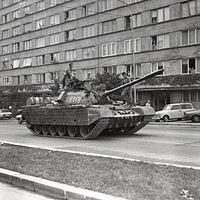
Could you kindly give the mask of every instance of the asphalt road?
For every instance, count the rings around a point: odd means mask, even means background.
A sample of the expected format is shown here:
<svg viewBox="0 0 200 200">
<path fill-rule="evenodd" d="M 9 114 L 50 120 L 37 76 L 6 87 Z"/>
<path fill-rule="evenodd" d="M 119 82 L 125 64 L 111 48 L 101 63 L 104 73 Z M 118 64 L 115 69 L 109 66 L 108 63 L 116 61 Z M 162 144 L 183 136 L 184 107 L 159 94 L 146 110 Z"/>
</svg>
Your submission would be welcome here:
<svg viewBox="0 0 200 200">
<path fill-rule="evenodd" d="M 31 145 L 49 148 L 64 150 L 77 151 L 91 153 L 95 153 L 104 155 L 117 156 L 148 161 L 183 165 L 200 167 L 200 126 L 191 127 L 193 126 L 156 125 L 148 125 L 136 134 L 131 136 L 110 136 L 108 137 L 104 136 L 100 137 L 96 140 L 76 140 L 72 139 L 50 138 L 38 137 L 29 132 L 25 125 L 18 125 L 16 120 L 0 120 L 0 141 L 19 143 L 25 145 Z"/>
</svg>

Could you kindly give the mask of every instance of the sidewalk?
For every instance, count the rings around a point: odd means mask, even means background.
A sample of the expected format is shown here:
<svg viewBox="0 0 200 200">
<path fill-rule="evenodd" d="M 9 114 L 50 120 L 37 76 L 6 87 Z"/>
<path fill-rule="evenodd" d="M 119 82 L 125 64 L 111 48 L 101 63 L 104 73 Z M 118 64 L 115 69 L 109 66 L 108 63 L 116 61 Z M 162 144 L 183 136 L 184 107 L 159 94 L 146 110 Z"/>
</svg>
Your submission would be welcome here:
<svg viewBox="0 0 200 200">
<path fill-rule="evenodd" d="M 0 181 L 5 183 L 26 189 L 37 193 L 43 195 L 58 199 L 67 200 L 120 200 L 127 200 L 123 198 L 116 197 L 109 195 L 84 189 L 78 188 L 68 185 L 55 182 L 35 177 L 27 175 L 21 174 L 17 172 L 12 171 L 0 168 Z"/>
</svg>

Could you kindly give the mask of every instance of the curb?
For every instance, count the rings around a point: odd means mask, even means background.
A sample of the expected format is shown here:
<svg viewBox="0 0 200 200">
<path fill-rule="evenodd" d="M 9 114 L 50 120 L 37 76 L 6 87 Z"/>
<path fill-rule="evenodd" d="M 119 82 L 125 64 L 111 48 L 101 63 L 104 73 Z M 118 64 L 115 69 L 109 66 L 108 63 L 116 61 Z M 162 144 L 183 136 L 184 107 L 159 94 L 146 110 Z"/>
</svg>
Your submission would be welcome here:
<svg viewBox="0 0 200 200">
<path fill-rule="evenodd" d="M 196 128 L 200 127 L 200 123 L 185 122 L 151 122 L 147 125 L 170 125 L 179 126 L 183 126 L 196 127 Z"/>
<path fill-rule="evenodd" d="M 43 195 L 48 196 L 52 198 L 55 198 L 65 200 L 117 200 L 126 200 L 126 199 L 105 194 L 85 189 L 77 188 L 73 186 L 68 185 L 55 182 L 23 174 L 5 169 L 0 168 L 0 181 L 9 184 L 29 190 L 37 193 Z"/>
</svg>

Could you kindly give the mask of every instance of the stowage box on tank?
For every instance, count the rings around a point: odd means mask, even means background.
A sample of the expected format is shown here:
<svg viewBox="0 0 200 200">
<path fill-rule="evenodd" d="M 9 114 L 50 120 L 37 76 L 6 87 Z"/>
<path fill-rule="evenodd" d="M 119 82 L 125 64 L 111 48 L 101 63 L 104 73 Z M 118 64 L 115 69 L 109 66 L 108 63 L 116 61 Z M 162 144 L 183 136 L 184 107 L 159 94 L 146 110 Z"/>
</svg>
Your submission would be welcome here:
<svg viewBox="0 0 200 200">
<path fill-rule="evenodd" d="M 98 102 L 103 98 L 105 98 L 114 92 L 123 89 L 159 74 L 163 72 L 163 70 L 159 70 L 126 84 L 105 92 L 100 95 L 94 91 L 90 91 L 80 85 L 63 90 L 58 98 L 48 98 L 44 99 L 36 97 L 30 97 L 27 101 L 27 105 L 23 107 L 23 116 L 25 119 L 27 128 L 34 134 L 40 136 L 56 136 L 72 138 L 93 139 L 97 138 L 100 134 L 104 133 L 113 134 L 111 133 L 128 134 L 133 134 L 135 133 L 149 123 L 155 112 L 152 107 L 142 106 L 136 106 L 124 104 L 119 105 L 111 104 L 106 104 L 102 105 Z"/>
</svg>

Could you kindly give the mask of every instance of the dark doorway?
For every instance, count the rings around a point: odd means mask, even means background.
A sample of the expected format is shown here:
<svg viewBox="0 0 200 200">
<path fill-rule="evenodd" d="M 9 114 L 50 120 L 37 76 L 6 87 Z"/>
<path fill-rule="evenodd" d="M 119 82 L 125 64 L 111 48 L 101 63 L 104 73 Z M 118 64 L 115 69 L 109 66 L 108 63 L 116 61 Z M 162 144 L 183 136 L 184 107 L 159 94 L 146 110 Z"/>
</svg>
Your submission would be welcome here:
<svg viewBox="0 0 200 200">
<path fill-rule="evenodd" d="M 162 110 L 165 105 L 170 103 L 170 93 L 167 91 L 157 91 L 153 92 L 153 105 L 155 106 L 153 106 L 156 111 L 161 110 Z"/>
</svg>

